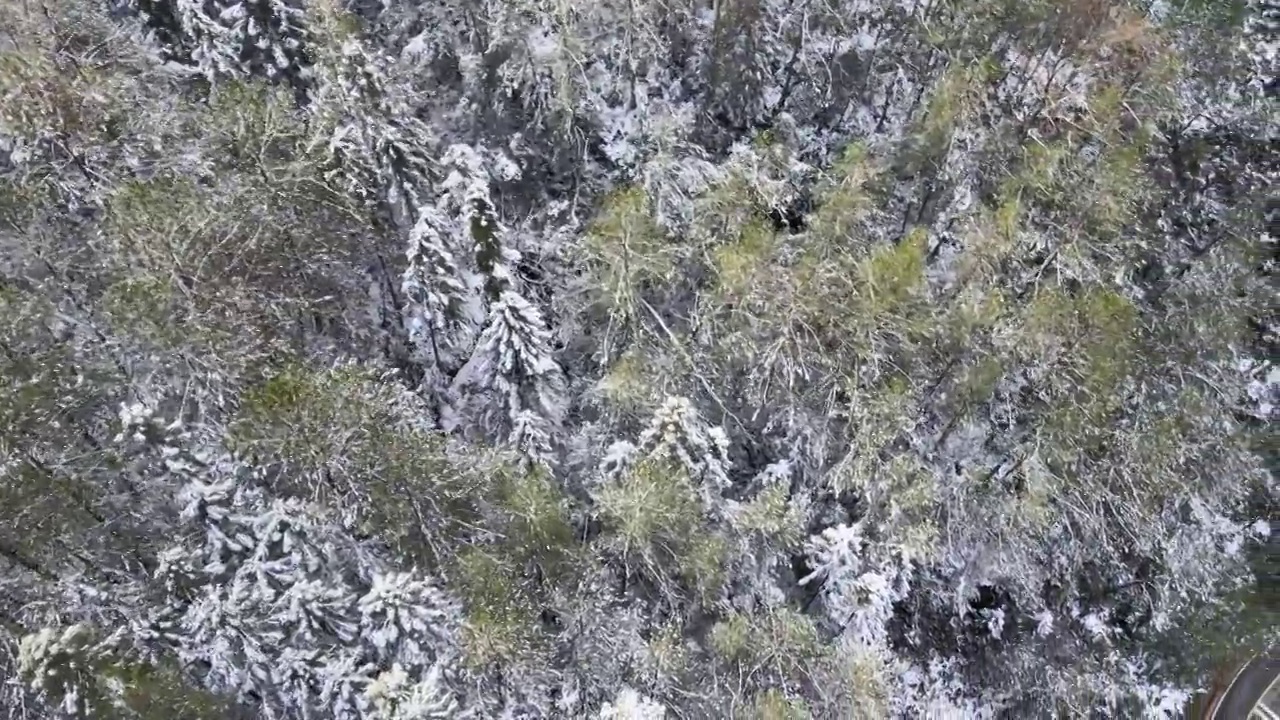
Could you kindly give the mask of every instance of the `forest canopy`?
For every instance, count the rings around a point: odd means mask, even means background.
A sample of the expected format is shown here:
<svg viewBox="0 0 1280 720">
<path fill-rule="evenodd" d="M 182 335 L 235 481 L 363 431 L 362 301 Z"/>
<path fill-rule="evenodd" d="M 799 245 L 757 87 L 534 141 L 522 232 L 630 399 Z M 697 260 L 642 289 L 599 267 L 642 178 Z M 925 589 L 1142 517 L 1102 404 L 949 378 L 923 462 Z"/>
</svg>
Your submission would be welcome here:
<svg viewBox="0 0 1280 720">
<path fill-rule="evenodd" d="M 1259 0 L 0 0 L 0 707 L 14 720 L 73 717 L 429 720 L 433 718 L 1175 718 L 1223 666 L 1280 640 L 1280 493 L 1273 423 L 1280 397 L 1275 302 L 1279 4 Z"/>
</svg>

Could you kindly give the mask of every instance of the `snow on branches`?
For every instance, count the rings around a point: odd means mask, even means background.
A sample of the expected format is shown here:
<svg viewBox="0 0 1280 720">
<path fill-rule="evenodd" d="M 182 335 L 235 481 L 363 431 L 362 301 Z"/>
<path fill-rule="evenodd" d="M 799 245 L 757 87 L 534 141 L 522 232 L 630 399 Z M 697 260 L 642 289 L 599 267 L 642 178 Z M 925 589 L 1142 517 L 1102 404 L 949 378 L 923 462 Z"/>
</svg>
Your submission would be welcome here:
<svg viewBox="0 0 1280 720">
<path fill-rule="evenodd" d="M 207 688 L 246 700 L 254 698 L 297 714 L 327 706 L 338 717 L 361 717 L 369 698 L 364 689 L 379 673 L 394 668 L 432 684 L 430 669 L 451 656 L 459 611 L 429 580 L 416 574 L 385 569 L 373 550 L 362 546 L 298 499 L 269 499 L 260 489 L 233 478 L 212 482 L 193 482 L 188 488 L 183 516 L 192 528 L 194 544 L 176 545 L 163 554 L 158 572 L 170 599 L 137 632 L 150 646 L 202 667 L 201 681 Z"/>
</svg>

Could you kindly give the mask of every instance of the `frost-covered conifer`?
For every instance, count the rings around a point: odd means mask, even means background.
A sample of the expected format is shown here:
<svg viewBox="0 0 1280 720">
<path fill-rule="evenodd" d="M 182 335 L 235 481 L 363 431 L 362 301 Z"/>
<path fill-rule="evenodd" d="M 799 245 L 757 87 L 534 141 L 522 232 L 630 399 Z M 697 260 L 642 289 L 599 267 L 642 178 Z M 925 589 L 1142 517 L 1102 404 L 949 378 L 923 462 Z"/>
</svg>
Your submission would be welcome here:
<svg viewBox="0 0 1280 720">
<path fill-rule="evenodd" d="M 1272 0 L 1253 0 L 1247 4 L 1246 15 L 1246 32 L 1242 48 L 1248 55 L 1252 68 L 1249 79 L 1250 90 L 1261 100 L 1274 99 L 1277 89 L 1277 76 L 1280 72 L 1280 5 Z"/>
<path fill-rule="evenodd" d="M 431 184 L 430 155 L 437 145 L 436 133 L 416 116 L 414 103 L 406 95 L 405 84 L 396 61 L 352 32 L 353 17 L 332 0 L 320 0 L 309 7 L 311 42 L 316 59 L 315 82 L 310 94 L 311 108 L 321 133 L 315 140 L 333 160 L 333 172 L 347 178 L 347 187 L 364 202 L 386 208 L 401 233 L 408 234 L 416 219 L 415 209 L 426 199 Z"/>
<path fill-rule="evenodd" d="M 563 411 L 563 382 L 560 369 L 552 355 L 550 336 L 541 313 L 517 292 L 505 289 L 490 309 L 490 321 L 478 340 L 476 349 L 471 358 L 454 379 L 453 393 L 481 424 L 481 428 L 531 450 L 538 457 L 546 458 L 548 433 L 560 422 Z"/>
<path fill-rule="evenodd" d="M 399 664 L 393 664 L 390 669 L 377 676 L 364 690 L 364 698 L 369 704 L 367 716 L 379 720 L 448 720 L 464 716 L 455 697 L 442 681 L 440 665 L 432 665 L 422 678 L 413 681 Z"/>
<path fill-rule="evenodd" d="M 889 549 L 867 540 L 861 527 L 855 524 L 832 527 L 809 539 L 805 546 L 814 572 L 798 581 L 803 585 L 818 581 L 828 619 L 837 625 L 838 636 L 869 650 L 886 652 L 894 603 L 906 598 L 910 569 Z"/>
<path fill-rule="evenodd" d="M 192 63 L 211 81 L 256 75 L 270 79 L 284 78 L 301 86 L 308 71 L 304 44 L 307 32 L 306 28 L 305 5 L 295 0 L 131 0 L 143 20 L 165 46 L 168 55 L 179 61 Z"/>
<path fill-rule="evenodd" d="M 93 710 L 96 691 L 94 673 L 95 653 L 92 632 L 83 624 L 74 624 L 59 631 L 53 628 L 44 628 L 33 634 L 23 637 L 18 648 L 18 671 L 32 688 L 55 703 L 60 711 L 72 717 L 89 713 Z"/>
<path fill-rule="evenodd" d="M 520 169 L 503 153 L 456 143 L 447 148 L 440 159 L 441 192 L 436 204 L 454 223 L 454 242 L 473 262 L 486 302 L 495 302 L 503 291 L 513 289 L 513 265 L 519 255 L 511 245 L 506 225 L 499 215 L 499 209 L 493 197 L 495 183 L 512 181 L 520 177 Z"/>
<path fill-rule="evenodd" d="M 697 485 L 709 508 L 717 508 L 721 505 L 720 494 L 729 487 L 728 439 L 722 428 L 707 425 L 688 398 L 670 396 L 654 414 L 648 426 L 638 437 L 638 452 L 649 457 L 670 457 L 679 463 Z"/>
<path fill-rule="evenodd" d="M 457 261 L 457 224 L 433 205 L 420 208 L 417 221 L 409 235 L 406 253 L 408 261 L 401 283 L 406 299 L 407 330 L 410 342 L 417 347 L 420 362 L 446 372 L 457 365 L 459 352 L 468 348 L 471 342 L 467 336 L 475 324 L 468 312 L 474 309 L 474 298 L 463 271 L 464 266 Z"/>
<path fill-rule="evenodd" d="M 441 592 L 424 579 L 409 573 L 379 570 L 379 560 L 298 500 L 268 500 L 259 489 L 230 478 L 213 483 L 194 482 L 188 489 L 185 516 L 196 534 L 194 546 L 176 546 L 162 555 L 160 570 L 169 600 L 138 633 L 149 646 L 203 667 L 199 681 L 211 690 L 280 709 L 292 718 L 327 707 L 338 717 L 360 717 L 364 686 L 390 667 L 428 683 L 429 669 L 451 656 L 457 611 Z"/>
<path fill-rule="evenodd" d="M 517 257 L 490 193 L 494 181 L 516 179 L 520 171 L 505 156 L 459 144 L 446 149 L 433 173 L 440 179 L 430 198 L 421 198 L 417 222 L 408 234 L 407 265 L 400 286 L 407 299 L 406 321 L 410 342 L 415 345 L 419 359 L 436 373 L 442 391 L 444 382 L 455 375 L 471 353 L 490 340 L 479 339 L 484 327 L 486 310 L 513 323 L 535 322 L 525 333 L 544 336 L 546 332 L 534 309 L 526 303 L 510 315 L 506 307 L 523 302 L 517 295 L 513 268 Z M 508 407 L 512 422 L 523 406 Z M 516 299 L 502 299 L 508 293 Z"/>
<path fill-rule="evenodd" d="M 602 706 L 597 716 L 601 720 L 661 720 L 666 717 L 666 710 L 661 704 L 641 695 L 634 689 L 627 687 L 619 691 L 615 699 Z"/>
</svg>

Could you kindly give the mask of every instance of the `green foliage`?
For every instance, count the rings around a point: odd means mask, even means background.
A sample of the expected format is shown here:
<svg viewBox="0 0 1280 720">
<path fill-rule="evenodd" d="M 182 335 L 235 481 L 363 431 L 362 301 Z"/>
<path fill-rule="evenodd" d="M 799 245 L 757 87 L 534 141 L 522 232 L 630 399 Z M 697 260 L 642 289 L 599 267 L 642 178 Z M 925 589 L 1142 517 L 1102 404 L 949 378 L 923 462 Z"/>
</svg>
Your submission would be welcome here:
<svg viewBox="0 0 1280 720">
<path fill-rule="evenodd" d="M 965 228 L 964 239 L 965 252 L 960 256 L 958 266 L 958 279 L 962 284 L 960 292 L 964 300 L 962 309 L 966 310 L 989 301 L 1002 301 L 1005 289 L 999 285 L 1009 266 L 1017 261 L 1019 237 L 1025 221 L 1026 210 L 1016 183 L 1008 181 L 1003 184 L 994 207 L 981 209 Z"/>
<path fill-rule="evenodd" d="M 713 257 L 721 291 L 730 299 L 745 295 L 765 279 L 760 276 L 768 270 L 768 263 L 774 249 L 775 241 L 774 232 L 765 219 L 755 217 L 742 227 L 735 240 L 715 247 Z"/>
<path fill-rule="evenodd" d="M 751 178 L 741 171 L 732 171 L 711 187 L 696 201 L 695 232 L 699 239 L 715 244 L 737 235 L 742 228 L 759 221 L 762 211 L 766 206 Z M 769 152 L 762 153 L 767 157 Z"/>
<path fill-rule="evenodd" d="M 914 228 L 896 245 L 876 248 L 867 259 L 860 264 L 858 275 L 860 283 L 861 309 L 873 316 L 897 312 L 920 291 L 924 280 L 923 274 L 928 243 L 927 232 L 922 228 Z"/>
<path fill-rule="evenodd" d="M 679 678 L 689 669 L 692 657 L 683 634 L 684 629 L 677 622 L 670 622 L 656 629 L 646 645 L 646 669 L 657 683 Z"/>
<path fill-rule="evenodd" d="M 678 552 L 677 563 L 681 577 L 696 599 L 704 606 L 710 606 L 716 599 L 729 576 L 729 561 L 730 545 L 724 538 L 714 533 L 704 531 L 697 532 L 686 538 Z"/>
<path fill-rule="evenodd" d="M 887 667 L 879 656 L 863 648 L 852 648 L 844 651 L 839 659 L 838 668 L 833 677 L 833 685 L 838 688 L 842 716 L 855 720 L 880 720 L 888 715 Z"/>
<path fill-rule="evenodd" d="M 1126 228 L 1136 221 L 1140 203 L 1151 193 L 1152 185 L 1144 166 L 1146 148 L 1141 143 L 1125 143 L 1110 147 L 1091 171 L 1093 186 L 1087 196 L 1092 201 L 1079 211 L 1087 221 L 1091 240 L 1106 241 L 1116 237 Z"/>
<path fill-rule="evenodd" d="M 1128 299 L 1117 293 L 1106 289 L 1087 293 L 1076 301 L 1084 343 L 1082 375 L 1083 387 L 1094 395 L 1101 396 L 1112 393 L 1128 372 L 1135 349 L 1136 335 L 1140 327 L 1138 310 Z"/>
<path fill-rule="evenodd" d="M 1121 234 L 1137 222 L 1141 204 L 1152 195 L 1153 187 L 1144 162 L 1150 148 L 1151 132 L 1145 125 L 1124 132 L 1132 112 L 1122 91 L 1108 85 L 1092 98 L 1086 129 L 1070 131 L 1047 143 L 1029 143 L 1021 150 L 1016 172 L 1002 183 L 995 224 L 1006 243 L 1011 241 L 1025 215 L 1035 216 L 1043 231 L 1062 238 L 1067 253 L 1084 252 L 1078 245 L 1103 249 L 1125 239 Z M 1084 232 L 1070 232 L 1074 226 Z"/>
<path fill-rule="evenodd" d="M 1028 341 L 1027 348 L 1035 353 L 1058 351 L 1063 353 L 1063 359 L 1080 374 L 1085 388 L 1096 395 L 1112 389 L 1126 371 L 1139 329 L 1137 309 L 1128 299 L 1110 290 L 1093 289 L 1074 295 L 1046 288 L 1036 294 L 1026 311 L 1025 336 Z"/>
<path fill-rule="evenodd" d="M 510 607 L 514 605 L 521 593 L 518 581 L 519 573 L 507 562 L 489 548 L 478 546 L 465 549 L 458 557 L 458 584 L 467 607 L 471 609 L 483 609 L 495 614 L 508 614 Z"/>
<path fill-rule="evenodd" d="M 0 231 L 24 230 L 39 217 L 53 206 L 54 200 L 51 196 L 51 189 L 42 177 L 26 177 L 20 181 L 10 178 L 0 178 Z"/>
<path fill-rule="evenodd" d="M 938 543 L 938 518 L 945 507 L 938 492 L 935 471 L 913 455 L 905 453 L 897 453 L 886 460 L 865 461 L 856 465 L 865 474 L 859 487 L 868 518 L 874 519 L 883 530 L 886 538 L 904 557 L 923 562 L 935 557 Z"/>
<path fill-rule="evenodd" d="M 872 178 L 875 170 L 870 154 L 870 150 L 864 142 L 854 141 L 845 146 L 832 166 L 831 173 L 834 181 L 840 185 L 859 185 Z"/>
<path fill-rule="evenodd" d="M 1029 352 L 1046 353 L 1058 347 L 1060 342 L 1068 340 L 1071 336 L 1068 332 L 1075 329 L 1075 309 L 1073 299 L 1065 293 L 1052 289 L 1046 289 L 1035 294 L 1030 303 L 1024 310 L 1025 320 L 1024 329 L 1025 347 Z"/>
<path fill-rule="evenodd" d="M 1149 419 L 1149 423 L 1139 428 L 1140 433 L 1135 435 L 1133 442 L 1133 461 L 1151 473 L 1171 480 L 1177 477 L 1178 467 L 1184 460 L 1182 456 L 1200 432 L 1198 419 L 1212 416 L 1212 400 L 1200 389 L 1193 386 L 1181 389 L 1166 405 L 1166 410 Z"/>
<path fill-rule="evenodd" d="M 1002 201 L 997 208 L 994 217 L 995 227 L 997 236 L 1005 247 L 1012 245 L 1016 240 L 1020 225 L 1022 209 L 1016 193 L 1009 193 Z"/>
<path fill-rule="evenodd" d="M 970 112 L 977 99 L 978 84 L 989 70 L 986 64 L 973 65 L 954 63 L 945 70 L 931 92 L 923 113 L 916 125 L 905 160 L 905 166 L 900 172 L 914 174 L 927 167 L 936 169 L 949 149 L 952 136 L 957 126 Z"/>
<path fill-rule="evenodd" d="M 108 288 L 103 299 L 105 309 L 112 321 L 123 331 L 133 330 L 148 334 L 159 339 L 174 341 L 176 329 L 170 323 L 171 314 L 172 290 L 170 283 L 154 276 L 143 276 L 120 280 Z"/>
<path fill-rule="evenodd" d="M 962 371 L 961 378 L 954 391 L 951 399 L 955 412 L 963 414 L 971 413 L 990 397 L 1005 372 L 1004 366 L 999 357 L 986 356 L 978 359 L 969 365 Z"/>
<path fill-rule="evenodd" d="M 755 699 L 751 717 L 755 720 L 810 720 L 813 716 L 809 711 L 806 703 L 800 698 L 790 697 L 776 689 L 771 689 L 757 695 Z"/>
<path fill-rule="evenodd" d="M 495 532 L 498 541 L 466 548 L 458 555 L 458 583 L 467 616 L 463 642 L 468 664 L 481 669 L 494 663 L 530 661 L 545 648 L 546 639 L 540 631 L 539 609 L 548 603 L 548 591 L 587 573 L 592 566 L 589 560 L 581 555 L 567 516 L 567 501 L 548 473 L 536 467 L 523 471 L 511 466 L 496 470 L 498 480 L 494 489 L 494 509 L 498 515 L 487 523 Z"/>
<path fill-rule="evenodd" d="M 1111 137 L 1118 132 L 1124 112 L 1125 98 L 1125 89 L 1113 84 L 1108 84 L 1096 89 L 1090 95 L 1088 104 L 1089 112 L 1086 120 L 1090 133 L 1099 137 Z"/>
<path fill-rule="evenodd" d="M 731 612 L 728 617 L 712 627 L 709 637 L 709 647 L 721 661 L 745 671 L 755 668 L 773 672 L 779 678 L 797 681 L 815 669 L 816 665 L 828 657 L 828 648 L 824 647 L 818 632 L 811 619 L 792 609 L 780 607 L 762 610 L 756 613 Z"/>
<path fill-rule="evenodd" d="M 700 525 L 702 513 L 701 504 L 686 472 L 678 464 L 667 458 L 655 458 L 642 461 L 619 478 L 606 484 L 597 494 L 597 510 L 610 532 L 611 543 L 626 557 L 637 556 L 646 563 L 653 564 L 659 553 L 679 556 L 678 548 Z"/>
<path fill-rule="evenodd" d="M 996 335 L 998 329 L 1005 320 L 1009 310 L 1009 303 L 1006 292 L 1000 288 L 987 285 L 991 278 L 971 278 L 948 303 L 932 329 L 936 349 L 942 362 L 958 361 L 971 351 L 983 349 L 982 340 Z"/>
<path fill-rule="evenodd" d="M 796 547 L 803 538 L 804 526 L 804 514 L 799 506 L 790 499 L 789 490 L 784 483 L 776 483 L 764 488 L 755 498 L 744 504 L 736 523 L 740 530 L 747 533 L 755 533 L 784 549 Z"/>
<path fill-rule="evenodd" d="M 605 200 L 600 211 L 589 227 L 584 243 L 588 255 L 587 259 L 600 292 L 599 300 L 611 314 L 628 319 L 634 316 L 638 299 L 646 287 L 670 280 L 675 268 L 673 250 L 664 239 L 661 230 L 652 220 L 646 195 L 641 187 L 630 187 L 614 193 Z"/>
<path fill-rule="evenodd" d="M 108 238 L 115 242 L 119 251 L 131 264 L 161 275 L 173 270 L 175 255 L 195 240 L 208 218 L 206 199 L 193 178 L 166 173 L 144 180 L 131 180 L 120 183 L 109 198 L 107 206 L 106 230 Z"/>
<path fill-rule="evenodd" d="M 301 145 L 305 128 L 285 87 L 257 81 L 232 80 L 218 85 L 199 116 L 201 131 L 213 133 L 216 145 L 224 154 L 219 158 L 227 164 L 270 181 L 275 178 L 275 172 L 293 163 L 296 158 L 303 157 Z"/>
<path fill-rule="evenodd" d="M 881 170 L 872 159 L 868 148 L 862 143 L 852 143 L 847 146 L 831 169 L 829 182 L 817 195 L 817 208 L 809 215 L 809 224 L 814 238 L 821 246 L 834 248 L 845 244 L 874 207 L 875 196 L 872 191 Z"/>
<path fill-rule="evenodd" d="M 668 591 L 677 592 L 667 581 L 676 577 L 699 604 L 710 606 L 715 601 L 728 577 L 731 544 L 705 520 L 703 504 L 684 468 L 665 454 L 639 462 L 620 477 L 609 481 L 595 493 L 596 510 L 605 525 L 604 548 L 620 555 L 629 568 L 642 570 Z"/>
<path fill-rule="evenodd" d="M 338 52 L 347 43 L 358 37 L 363 28 L 359 16 L 346 10 L 338 0 L 314 0 L 313 5 L 313 18 L 312 27 L 323 41 L 316 44 L 317 49 L 330 52 Z"/>
<path fill-rule="evenodd" d="M 1077 150 L 1069 140 L 1060 140 L 1048 144 L 1040 143 L 1030 143 L 1022 149 L 1021 167 L 1018 173 L 1005 182 L 1000 195 L 1006 203 L 1017 197 L 1022 197 L 1045 204 L 1052 205 L 1064 202 L 1067 193 L 1079 189 L 1070 185 L 1071 178 L 1068 173 L 1073 155 Z M 1010 211 L 1001 210 L 999 224 L 1003 232 L 1008 232 L 1016 215 L 1017 205 L 1012 205 Z"/>
<path fill-rule="evenodd" d="M 741 664 L 749 659 L 753 650 L 751 642 L 757 636 L 748 616 L 742 613 L 733 613 L 725 620 L 719 622 L 713 627 L 709 636 L 710 648 L 722 661 Z"/>
<path fill-rule="evenodd" d="M 853 443 L 850 456 L 832 471 L 830 478 L 833 490 L 838 492 L 847 490 L 865 491 L 880 471 L 880 451 L 897 437 L 906 418 L 913 417 L 918 410 L 918 400 L 912 387 L 904 378 L 897 377 L 875 387 L 851 391 L 848 410 L 850 439 Z"/>
<path fill-rule="evenodd" d="M 47 571 L 58 569 L 70 560 L 68 550 L 90 544 L 115 550 L 129 544 L 122 520 L 115 525 L 116 533 L 101 538 L 104 519 L 115 515 L 104 510 L 102 503 L 113 491 L 102 479 L 118 477 L 112 452 L 101 447 L 84 446 L 84 426 L 103 417 L 101 409 L 117 399 L 124 379 L 115 363 L 78 350 L 74 334 L 60 332 L 57 307 L 35 287 L 16 285 L 0 287 L 0 456 L 7 458 L 0 473 L 0 547 L 23 565 Z"/>
<path fill-rule="evenodd" d="M 34 136 L 45 126 L 51 108 L 38 101 L 45 99 L 39 91 L 48 82 L 45 78 L 52 73 L 49 64 L 43 57 L 33 53 L 6 52 L 0 56 L 0 94 L 5 100 L 0 118 L 6 127 L 19 135 Z"/>
<path fill-rule="evenodd" d="M 405 401 L 395 387 L 378 381 L 371 371 L 352 364 L 318 371 L 287 360 L 279 368 L 245 392 L 229 430 L 228 442 L 234 451 L 264 463 L 282 463 L 286 471 L 277 480 L 280 490 L 342 505 L 357 518 L 364 531 L 385 538 L 403 556 L 430 567 L 441 561 L 458 534 L 477 519 L 479 505 L 494 498 L 492 485 L 507 469 L 500 464 L 448 457 L 443 437 L 405 422 L 402 411 Z M 535 508 L 519 503 L 549 502 L 545 496 L 537 496 L 537 486 L 508 483 L 506 497 L 520 513 L 532 513 Z M 542 515 L 525 517 L 532 540 L 550 542 L 557 530 L 553 520 Z"/>
<path fill-rule="evenodd" d="M 464 602 L 467 621 L 464 626 L 463 646 L 467 663 L 476 668 L 483 668 L 494 663 L 516 662 L 529 657 L 537 648 L 537 613 L 521 582 L 522 574 L 519 568 L 503 559 L 484 546 L 463 550 L 458 559 L 458 587 Z"/>
<path fill-rule="evenodd" d="M 575 544 L 574 529 L 568 524 L 566 499 L 551 477 L 538 465 L 524 472 L 506 472 L 498 487 L 498 505 L 505 514 L 505 545 L 515 552 L 528 555 L 550 565 L 555 565 L 564 559 L 566 551 Z"/>
<path fill-rule="evenodd" d="M 920 520 L 926 517 L 937 507 L 936 484 L 935 476 L 929 467 L 913 456 L 905 454 L 900 454 L 891 459 L 884 467 L 883 474 L 888 483 L 887 499 L 900 511 L 906 513 L 915 520 Z"/>
<path fill-rule="evenodd" d="M 924 269 L 928 242 L 926 230 L 916 227 L 895 245 L 877 245 L 868 252 L 843 248 L 822 260 L 817 254 L 803 256 L 793 272 L 798 286 L 798 319 L 803 321 L 805 334 L 818 337 L 823 347 L 812 352 L 824 354 L 834 348 L 840 349 L 830 360 L 849 377 L 857 376 L 859 366 L 866 363 L 874 366 L 891 359 L 905 363 L 915 345 L 927 339 L 932 330 L 932 318 L 923 304 L 926 288 Z"/>
<path fill-rule="evenodd" d="M 288 365 L 268 378 L 265 382 L 246 391 L 242 400 L 242 411 L 251 416 L 266 416 L 297 411 L 308 399 L 319 400 L 319 394 L 322 390 L 315 375 L 300 366 Z"/>
<path fill-rule="evenodd" d="M 110 129 L 120 126 L 123 108 L 115 92 L 122 83 L 120 73 L 105 72 L 99 61 L 82 63 L 70 72 L 58 59 L 49 37 L 43 37 L 38 46 L 29 46 L 0 53 L 0 125 L 17 136 L 33 139 L 50 132 L 81 141 L 110 141 Z M 0 22 L 10 27 L 12 19 L 0 14 Z"/>
<path fill-rule="evenodd" d="M 386 539 L 400 557 L 426 568 L 434 567 L 451 557 L 455 551 L 458 538 L 467 536 L 480 514 L 479 510 L 490 484 L 489 470 L 483 462 L 468 468 L 475 459 L 467 457 L 465 452 L 449 457 L 442 437 L 421 431 L 398 432 L 378 440 L 360 439 L 360 443 L 346 446 L 325 469 L 336 499 L 341 489 L 352 491 L 354 506 L 362 531 Z"/>
<path fill-rule="evenodd" d="M 1058 464 L 1072 465 L 1087 454 L 1100 452 L 1112 431 L 1111 415 L 1123 406 L 1124 392 L 1138 348 L 1138 311 L 1129 300 L 1110 290 L 1092 289 L 1073 295 L 1046 289 L 1037 294 L 1027 311 L 1028 350 L 1042 358 L 1052 359 L 1059 368 L 1053 379 L 1058 399 L 1045 416 L 1041 431 L 1048 442 L 1044 452 Z"/>
<path fill-rule="evenodd" d="M 225 698 L 192 687 L 186 683 L 177 667 L 169 663 L 154 665 L 139 663 L 116 662 L 101 669 L 100 676 L 109 686 L 119 688 L 120 696 L 113 710 L 121 713 L 123 718 L 142 720 L 170 720 L 177 717 L 186 720 L 217 720 L 231 715 L 231 703 Z M 106 717 L 111 717 L 111 711 L 107 711 Z"/>
<path fill-rule="evenodd" d="M 629 348 L 610 366 L 599 384 L 601 394 L 611 407 L 629 414 L 640 414 L 656 401 L 653 378 L 656 373 L 652 355 Z"/>
<path fill-rule="evenodd" d="M 841 692 L 840 680 L 831 674 L 836 669 L 834 652 L 821 636 L 810 618 L 787 607 L 770 607 L 751 612 L 734 611 L 713 626 L 707 637 L 706 646 L 722 669 L 723 677 L 745 694 L 734 701 L 747 718 L 810 718 L 810 707 L 794 693 L 800 688 L 820 683 L 832 690 L 832 696 Z"/>
<path fill-rule="evenodd" d="M 345 399 L 335 392 L 326 373 L 314 371 L 293 363 L 288 363 L 261 383 L 246 390 L 241 402 L 240 412 L 233 426 L 233 435 L 242 451 L 260 456 L 272 457 L 312 470 L 322 467 L 335 454 L 334 431 L 356 419 L 341 417 Z"/>
</svg>

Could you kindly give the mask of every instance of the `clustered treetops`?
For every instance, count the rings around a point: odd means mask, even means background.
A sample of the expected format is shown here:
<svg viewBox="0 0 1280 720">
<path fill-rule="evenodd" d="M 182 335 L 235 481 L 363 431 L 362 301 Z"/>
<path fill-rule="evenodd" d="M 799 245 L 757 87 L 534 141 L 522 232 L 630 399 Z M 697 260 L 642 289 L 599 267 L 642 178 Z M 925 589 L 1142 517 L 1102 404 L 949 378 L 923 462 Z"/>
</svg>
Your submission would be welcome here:
<svg viewBox="0 0 1280 720">
<path fill-rule="evenodd" d="M 603 720 L 1175 717 L 1221 664 L 1276 640 L 1280 574 L 1275 287 L 1279 4 L 1258 0 L 0 0 L 0 717 L 268 719 L 598 718 Z"/>
</svg>

